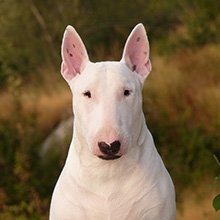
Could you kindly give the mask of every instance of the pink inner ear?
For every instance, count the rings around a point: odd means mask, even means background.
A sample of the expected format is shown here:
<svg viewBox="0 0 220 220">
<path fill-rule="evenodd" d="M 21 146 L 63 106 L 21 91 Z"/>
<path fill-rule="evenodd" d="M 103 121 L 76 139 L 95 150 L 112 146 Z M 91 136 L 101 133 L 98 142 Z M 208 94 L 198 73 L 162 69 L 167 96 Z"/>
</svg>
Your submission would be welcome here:
<svg viewBox="0 0 220 220">
<path fill-rule="evenodd" d="M 149 45 L 145 30 L 143 26 L 142 25 L 138 25 L 131 34 L 128 39 L 125 47 L 123 56 L 125 61 L 129 68 L 133 71 L 135 71 L 143 77 L 147 76 L 151 70 L 151 64 L 149 58 Z"/>
<path fill-rule="evenodd" d="M 64 34 L 63 42 L 62 47 L 62 56 L 63 60 L 61 68 L 61 72 L 64 77 L 67 81 L 72 79 L 75 75 L 81 72 L 84 68 L 88 60 L 88 56 L 84 45 L 81 40 L 79 36 L 73 28 L 68 26 Z"/>
</svg>

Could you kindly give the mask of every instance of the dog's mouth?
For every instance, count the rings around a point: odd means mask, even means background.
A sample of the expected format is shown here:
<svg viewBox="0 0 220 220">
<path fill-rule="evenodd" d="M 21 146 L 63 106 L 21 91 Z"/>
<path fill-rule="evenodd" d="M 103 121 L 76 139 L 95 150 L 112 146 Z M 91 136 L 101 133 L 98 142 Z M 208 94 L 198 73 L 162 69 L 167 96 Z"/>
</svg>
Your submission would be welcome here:
<svg viewBox="0 0 220 220">
<path fill-rule="evenodd" d="M 98 156 L 100 159 L 107 160 L 113 160 L 118 159 L 122 156 L 116 155 L 102 155 Z"/>
</svg>

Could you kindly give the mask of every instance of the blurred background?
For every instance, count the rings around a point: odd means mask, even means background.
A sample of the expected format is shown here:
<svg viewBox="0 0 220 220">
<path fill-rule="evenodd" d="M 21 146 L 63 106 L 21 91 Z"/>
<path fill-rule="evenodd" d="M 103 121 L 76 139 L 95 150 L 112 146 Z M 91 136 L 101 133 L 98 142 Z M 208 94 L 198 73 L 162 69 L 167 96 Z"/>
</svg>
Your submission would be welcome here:
<svg viewBox="0 0 220 220">
<path fill-rule="evenodd" d="M 219 213 L 214 211 L 212 204 L 213 197 L 219 193 L 220 183 L 215 177 L 220 174 L 220 169 L 212 154 L 220 158 L 220 0 L 169 0 L 165 1 L 143 0 L 130 1 L 124 0 L 60 0 L 1 0 L 0 5 L 0 219 L 5 220 L 39 220 L 44 220 L 48 219 L 49 204 L 53 188 L 63 165 L 71 138 L 72 115 L 70 90 L 60 74 L 60 49 L 63 32 L 68 24 L 72 24 L 80 34 L 86 46 L 92 61 L 111 60 L 120 60 L 126 37 L 137 23 L 142 22 L 147 30 L 151 46 L 151 58 L 153 65 L 153 70 L 145 83 L 144 92 L 144 111 L 148 126 L 154 137 L 156 145 L 173 179 L 176 188 L 178 212 L 177 220 L 216 220 L 220 218 Z"/>
</svg>

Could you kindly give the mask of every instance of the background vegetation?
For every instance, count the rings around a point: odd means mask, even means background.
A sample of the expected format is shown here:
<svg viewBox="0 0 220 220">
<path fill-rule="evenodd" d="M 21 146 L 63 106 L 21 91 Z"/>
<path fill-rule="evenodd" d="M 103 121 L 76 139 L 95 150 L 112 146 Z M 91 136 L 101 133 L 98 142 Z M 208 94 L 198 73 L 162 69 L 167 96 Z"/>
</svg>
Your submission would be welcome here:
<svg viewBox="0 0 220 220">
<path fill-rule="evenodd" d="M 60 156 L 50 154 L 46 160 L 41 158 L 39 154 L 43 141 L 59 122 L 71 115 L 71 98 L 66 84 L 61 78 L 59 73 L 60 63 L 60 48 L 62 35 L 66 26 L 71 23 L 80 34 L 86 45 L 92 61 L 98 61 L 107 59 L 114 60 L 120 59 L 125 40 L 128 34 L 135 24 L 142 22 L 147 29 L 151 44 L 151 56 L 153 63 L 153 71 L 146 83 L 144 90 L 144 110 L 148 125 L 153 134 L 157 147 L 163 158 L 173 178 L 177 191 L 177 196 L 180 203 L 184 198 L 183 194 L 188 188 L 202 185 L 206 189 L 213 184 L 212 178 L 218 174 L 218 167 L 212 155 L 220 156 L 220 16 L 220 0 L 193 0 L 169 0 L 165 1 L 139 0 L 132 2 L 125 0 L 110 1 L 104 0 L 65 0 L 61 1 L 39 0 L 9 0 L 0 2 L 0 132 L 0 219 L 10 220 L 15 219 L 23 220 L 28 219 L 39 220 L 47 219 L 51 193 L 64 161 L 65 152 Z M 208 219 L 210 213 L 202 213 L 203 219 Z M 203 196 L 205 189 L 199 194 Z M 197 219 L 192 216 L 188 219 Z"/>
</svg>

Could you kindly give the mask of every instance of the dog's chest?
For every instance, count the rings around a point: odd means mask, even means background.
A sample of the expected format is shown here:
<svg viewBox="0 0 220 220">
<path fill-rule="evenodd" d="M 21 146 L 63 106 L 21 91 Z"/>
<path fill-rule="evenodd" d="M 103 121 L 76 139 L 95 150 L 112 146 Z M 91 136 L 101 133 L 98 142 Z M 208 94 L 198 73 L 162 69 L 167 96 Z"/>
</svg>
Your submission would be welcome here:
<svg viewBox="0 0 220 220">
<path fill-rule="evenodd" d="M 109 220 L 118 219 L 122 220 L 137 219 L 142 219 L 145 213 L 153 204 L 151 199 L 149 199 L 151 187 L 146 183 L 146 179 L 141 175 L 135 175 L 123 181 L 123 180 L 117 181 L 119 180 L 113 178 L 112 183 L 94 183 L 93 184 L 91 180 L 86 186 L 93 185 L 98 185 L 100 188 L 90 190 L 81 185 L 71 183 L 66 179 L 65 183 L 69 182 L 69 184 L 65 184 L 65 187 L 61 190 L 63 194 L 59 196 L 66 201 L 59 203 L 66 210 L 68 209 L 68 213 L 64 211 L 68 216 L 67 219 L 73 219 L 84 220 L 86 219 L 91 220 L 102 220 L 104 219 Z M 69 193 L 71 187 L 71 194 Z M 65 180 L 66 175 L 64 175 Z"/>
<path fill-rule="evenodd" d="M 116 192 L 107 197 L 98 195 L 91 193 L 85 192 L 87 193 L 81 191 L 78 202 L 77 200 L 78 205 L 76 207 L 78 212 L 83 216 L 82 219 L 95 220 L 102 220 L 104 219 L 109 220 L 118 219 L 122 220 L 135 219 L 141 219 L 146 211 L 148 202 L 145 196 L 145 189 L 142 188 L 142 192 L 139 190 L 132 189 L 126 192 Z"/>
</svg>

